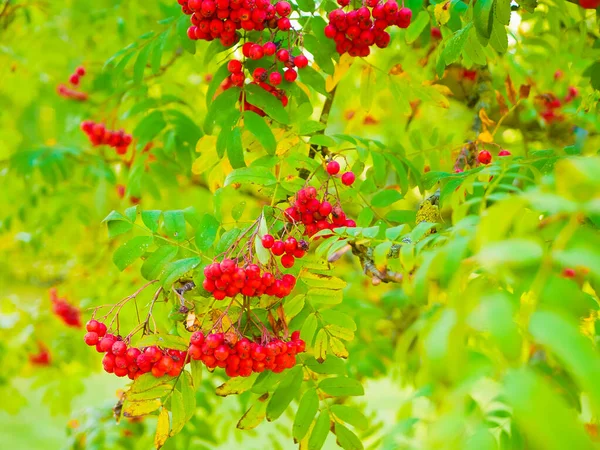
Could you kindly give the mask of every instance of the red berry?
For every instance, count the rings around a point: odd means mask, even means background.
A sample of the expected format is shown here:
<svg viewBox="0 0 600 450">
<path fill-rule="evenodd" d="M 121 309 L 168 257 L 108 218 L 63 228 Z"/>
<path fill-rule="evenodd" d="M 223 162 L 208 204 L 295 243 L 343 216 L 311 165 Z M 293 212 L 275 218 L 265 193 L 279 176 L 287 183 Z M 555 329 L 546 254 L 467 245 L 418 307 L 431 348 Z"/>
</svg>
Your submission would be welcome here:
<svg viewBox="0 0 600 450">
<path fill-rule="evenodd" d="M 341 178 L 343 184 L 347 186 L 349 186 L 353 184 L 355 180 L 355 174 L 352 172 L 347 172 L 343 174 Z"/>
<path fill-rule="evenodd" d="M 138 357 L 141 355 L 141 351 L 137 348 L 129 348 L 126 353 L 125 355 L 127 360 L 129 364 L 135 363 L 136 362 Z"/>
<path fill-rule="evenodd" d="M 121 341 L 115 341 L 111 348 L 112 353 L 117 356 L 118 355 L 123 355 L 126 353 L 127 349 L 127 345 L 125 342 Z"/>
<path fill-rule="evenodd" d="M 277 46 L 275 43 L 271 42 L 268 42 L 263 45 L 264 54 L 267 56 L 271 56 L 274 55 L 277 50 Z"/>
<path fill-rule="evenodd" d="M 287 69 L 284 73 L 284 77 L 286 81 L 290 82 L 294 82 L 297 78 L 297 72 L 293 69 Z"/>
<path fill-rule="evenodd" d="M 255 82 L 262 82 L 266 81 L 267 75 L 267 70 L 261 67 L 257 67 L 253 72 L 253 78 Z"/>
<path fill-rule="evenodd" d="M 188 352 L 191 358 L 195 360 L 199 360 L 202 356 L 202 351 L 200 346 L 197 346 L 193 344 L 189 346 Z"/>
<path fill-rule="evenodd" d="M 282 62 L 286 62 L 289 61 L 290 55 L 289 56 L 289 51 L 285 49 L 281 49 L 277 51 L 276 56 L 277 59 Z"/>
<path fill-rule="evenodd" d="M 83 77 L 86 73 L 86 72 L 84 68 L 85 67 L 80 66 L 76 68 L 76 74 L 81 77 L 82 75 Z"/>
<path fill-rule="evenodd" d="M 250 56 L 249 53 L 251 47 L 256 44 L 251 42 L 247 42 L 243 44 L 242 48 L 242 52 L 245 57 L 249 57 Z"/>
<path fill-rule="evenodd" d="M 238 60 L 233 59 L 228 62 L 227 67 L 228 71 L 231 73 L 237 73 L 242 71 L 242 63 Z"/>
<path fill-rule="evenodd" d="M 213 355 L 217 361 L 224 361 L 228 358 L 229 354 L 229 348 L 225 345 L 219 345 L 214 351 Z"/>
<path fill-rule="evenodd" d="M 563 277 L 568 278 L 573 278 L 576 276 L 576 272 L 574 269 L 570 268 L 565 268 L 563 271 Z"/>
<path fill-rule="evenodd" d="M 332 212 L 332 204 L 327 201 L 323 201 L 318 211 L 321 216 L 326 217 Z"/>
<path fill-rule="evenodd" d="M 279 1 L 275 6 L 276 11 L 279 16 L 284 17 L 288 16 L 291 12 L 291 6 L 288 2 L 284 1 Z"/>
<path fill-rule="evenodd" d="M 297 244 L 298 246 L 297 240 L 293 237 L 289 237 L 284 243 L 284 248 L 286 253 L 293 254 L 293 253 L 297 248 Z"/>
<path fill-rule="evenodd" d="M 478 157 L 477 157 L 479 162 L 486 165 L 490 163 L 492 159 L 492 156 L 490 152 L 486 150 L 483 150 L 479 152 Z"/>
<path fill-rule="evenodd" d="M 107 335 L 101 339 L 99 343 L 99 349 L 103 352 L 108 352 L 111 350 L 115 340 L 114 336 L 110 335 Z"/>
<path fill-rule="evenodd" d="M 271 249 L 272 253 L 276 256 L 280 256 L 284 254 L 285 250 L 285 246 L 283 242 L 279 240 L 278 240 L 276 241 L 275 241 Z"/>
<path fill-rule="evenodd" d="M 269 249 L 273 247 L 275 241 L 273 236 L 269 234 L 267 234 L 263 236 L 261 240 L 262 244 L 265 249 Z"/>
<path fill-rule="evenodd" d="M 269 77 L 269 80 L 272 85 L 275 86 L 279 85 L 282 81 L 282 75 L 278 72 L 272 72 Z"/>
<path fill-rule="evenodd" d="M 498 153 L 498 156 L 511 156 L 511 152 L 507 150 L 504 149 L 502 150 Z"/>
<path fill-rule="evenodd" d="M 294 256 L 293 256 L 289 254 L 286 254 L 281 257 L 281 262 L 284 268 L 290 268 L 294 266 L 295 260 Z"/>
<path fill-rule="evenodd" d="M 77 74 L 73 74 L 69 79 L 70 83 L 76 86 L 78 85 L 80 80 L 79 81 L 79 76 Z"/>
<path fill-rule="evenodd" d="M 300 69 L 306 67 L 308 64 L 308 60 L 303 54 L 296 56 L 293 61 L 296 67 L 297 67 Z"/>
<path fill-rule="evenodd" d="M 264 55 L 264 51 L 262 46 L 258 44 L 253 44 L 249 51 L 249 58 L 254 60 L 258 60 L 262 58 Z"/>
<path fill-rule="evenodd" d="M 92 346 L 97 344 L 99 340 L 98 334 L 95 332 L 87 332 L 84 337 L 84 341 L 88 346 Z"/>
<path fill-rule="evenodd" d="M 190 338 L 190 343 L 193 345 L 199 346 L 199 347 L 203 344 L 204 340 L 204 335 L 201 331 L 197 331 L 192 334 Z"/>
<path fill-rule="evenodd" d="M 331 175 L 336 175 L 340 170 L 340 164 L 336 161 L 330 161 L 327 165 L 327 172 Z"/>
<path fill-rule="evenodd" d="M 92 319 L 86 323 L 86 330 L 89 332 L 97 332 L 99 329 L 99 324 L 101 323 L 96 320 Z"/>
</svg>

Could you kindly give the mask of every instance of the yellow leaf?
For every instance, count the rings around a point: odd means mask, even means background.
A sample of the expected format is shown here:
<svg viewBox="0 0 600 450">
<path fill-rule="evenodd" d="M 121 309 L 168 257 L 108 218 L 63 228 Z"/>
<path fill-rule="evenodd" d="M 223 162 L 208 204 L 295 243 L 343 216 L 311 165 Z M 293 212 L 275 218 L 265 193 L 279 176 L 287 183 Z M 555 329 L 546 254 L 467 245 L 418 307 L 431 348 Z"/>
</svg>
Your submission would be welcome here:
<svg viewBox="0 0 600 450">
<path fill-rule="evenodd" d="M 326 331 L 322 328 L 318 333 L 315 340 L 314 355 L 318 362 L 323 362 L 326 358 L 327 354 L 328 342 L 328 337 Z"/>
<path fill-rule="evenodd" d="M 196 144 L 196 152 L 202 154 L 194 162 L 192 166 L 192 172 L 195 174 L 201 174 L 210 169 L 219 161 L 219 158 L 216 151 L 217 136 L 204 135 Z"/>
<path fill-rule="evenodd" d="M 487 127 L 490 127 L 496 123 L 488 117 L 486 112 L 484 108 L 481 108 L 479 111 L 479 117 L 484 125 Z"/>
<path fill-rule="evenodd" d="M 329 343 L 332 351 L 337 357 L 346 359 L 349 355 L 349 353 L 344 344 L 342 341 L 334 337 L 330 337 Z"/>
<path fill-rule="evenodd" d="M 327 77 L 326 82 L 326 88 L 327 92 L 331 92 L 348 71 L 352 65 L 354 58 L 346 53 L 341 56 L 339 61 L 334 70 L 334 74 Z"/>
<path fill-rule="evenodd" d="M 165 443 L 169 435 L 169 415 L 166 409 L 164 407 L 160 413 L 158 418 L 157 427 L 154 442 L 156 449 L 159 450 Z"/>
<path fill-rule="evenodd" d="M 449 21 L 450 17 L 450 3 L 448 0 L 447 2 L 439 3 L 435 6 L 434 11 L 435 18 L 439 25 L 444 25 Z"/>
<path fill-rule="evenodd" d="M 161 401 L 158 399 L 149 399 L 151 400 L 135 401 L 125 401 L 123 407 L 123 415 L 126 417 L 136 417 L 146 415 L 158 409 L 161 405 Z"/>
<path fill-rule="evenodd" d="M 491 143 L 494 142 L 494 139 L 491 133 L 487 130 L 479 134 L 478 139 L 479 141 L 487 143 Z"/>
<path fill-rule="evenodd" d="M 223 159 L 220 164 L 213 168 L 209 174 L 207 179 L 209 188 L 213 193 L 219 188 L 223 186 L 226 175 L 232 171 L 232 168 L 227 159 Z"/>
</svg>

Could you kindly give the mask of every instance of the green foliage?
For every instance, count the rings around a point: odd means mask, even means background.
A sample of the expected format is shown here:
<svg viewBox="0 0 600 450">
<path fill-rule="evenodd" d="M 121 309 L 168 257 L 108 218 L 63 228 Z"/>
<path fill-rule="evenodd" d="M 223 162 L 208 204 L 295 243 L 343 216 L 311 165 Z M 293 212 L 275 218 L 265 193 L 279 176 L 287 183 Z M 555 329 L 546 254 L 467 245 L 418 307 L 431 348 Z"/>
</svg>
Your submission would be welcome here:
<svg viewBox="0 0 600 450">
<path fill-rule="evenodd" d="M 598 337 L 600 269 L 599 143 L 600 55 L 596 13 L 573 3 L 501 0 L 406 2 L 414 17 L 407 30 L 392 27 L 390 46 L 361 59 L 338 55 L 323 31 L 335 2 L 292 1 L 309 67 L 300 70 L 298 83 L 284 82 L 288 105 L 253 83 L 223 91 L 228 59 L 240 49 L 187 38 L 189 19 L 172 0 L 141 5 L 101 0 L 70 3 L 0 2 L 1 123 L 0 168 L 0 252 L 5 262 L 0 270 L 0 384 L 3 444 L 7 448 L 132 449 L 287 448 L 295 441 L 300 448 L 471 449 L 597 449 L 597 423 L 600 412 Z M 220 368 L 212 371 L 193 360 L 178 377 L 144 375 L 131 382 L 101 372 L 100 356 L 82 342 L 82 329 L 67 326 L 54 314 L 46 290 L 53 286 L 80 310 L 84 324 L 97 307 L 98 318 L 113 306 L 119 317 L 110 325 L 136 345 L 187 350 L 191 330 L 227 324 L 261 334 L 252 322 L 258 319 L 283 337 L 298 329 L 307 349 L 292 369 L 229 379 Z M 284 234 L 282 216 L 291 196 L 307 183 L 330 193 L 358 225 L 325 230 L 308 239 L 311 251 L 290 270 L 299 281 L 289 297 L 252 299 L 253 318 L 239 302 L 217 303 L 202 287 L 204 267 L 235 247 L 266 265 L 272 257 L 255 236 Z M 89 143 L 78 124 L 90 118 L 131 134 L 134 141 L 125 155 Z M 76 89 L 89 95 L 85 102 L 61 97 L 56 91 L 81 64 L 87 72 Z M 351 188 L 328 176 L 324 165 L 332 158 L 358 177 Z M 477 163 L 478 152 L 485 149 L 494 155 L 489 165 Z M 264 116 L 239 107 L 245 101 L 264 111 Z M 50 353 L 48 365 L 34 361 L 45 349 Z"/>
</svg>

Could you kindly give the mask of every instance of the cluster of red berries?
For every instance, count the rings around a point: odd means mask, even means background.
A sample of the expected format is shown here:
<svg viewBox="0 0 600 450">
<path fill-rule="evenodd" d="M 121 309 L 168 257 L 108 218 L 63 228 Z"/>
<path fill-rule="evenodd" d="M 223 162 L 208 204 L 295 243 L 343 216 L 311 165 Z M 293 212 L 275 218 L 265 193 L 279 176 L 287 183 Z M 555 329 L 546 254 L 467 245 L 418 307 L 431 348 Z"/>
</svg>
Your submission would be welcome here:
<svg viewBox="0 0 600 450">
<path fill-rule="evenodd" d="M 49 350 L 42 342 L 38 342 L 38 354 L 29 354 L 29 361 L 34 365 L 42 366 L 46 366 L 50 364 L 51 360 L 51 355 Z"/>
<path fill-rule="evenodd" d="M 319 231 L 326 229 L 332 229 L 343 226 L 350 227 L 356 227 L 355 221 L 347 218 L 340 205 L 334 207 L 331 203 L 324 199 L 321 201 L 317 199 L 317 191 L 314 187 L 310 186 L 298 191 L 293 201 L 290 202 L 290 207 L 285 210 L 285 216 L 286 220 L 296 223 L 300 222 L 305 225 L 304 234 L 308 236 L 312 236 Z"/>
<path fill-rule="evenodd" d="M 562 101 L 553 94 L 548 94 L 544 96 L 543 103 L 543 109 L 540 114 L 542 118 L 546 123 L 550 124 L 554 122 L 558 122 L 564 120 L 564 116 L 560 113 L 559 109 L 565 104 L 570 102 L 576 98 L 579 94 L 578 89 L 569 85 L 567 93 L 563 101 Z"/>
<path fill-rule="evenodd" d="M 285 241 L 277 240 L 270 234 L 265 234 L 261 239 L 261 243 L 265 249 L 270 249 L 272 254 L 275 256 L 281 256 L 281 263 L 284 268 L 291 268 L 295 263 L 295 259 L 304 257 L 310 245 L 304 240 L 297 241 L 294 237 L 288 237 Z"/>
<path fill-rule="evenodd" d="M 350 4 L 350 0 L 337 0 L 341 8 L 335 9 L 329 13 L 329 24 L 324 28 L 325 37 L 335 40 L 337 53 L 342 54 L 347 52 L 352 56 L 364 57 L 370 55 L 370 48 L 373 44 L 380 48 L 384 48 L 388 46 L 391 38 L 389 33 L 385 31 L 389 26 L 395 25 L 401 28 L 407 28 L 410 24 L 412 16 L 411 9 L 404 7 L 400 8 L 396 0 L 387 0 L 384 4 L 378 0 L 366 0 L 360 8 L 344 12 L 343 8 Z"/>
<path fill-rule="evenodd" d="M 63 97 L 80 101 L 86 101 L 88 97 L 87 93 L 77 91 L 69 88 L 63 84 L 60 84 L 57 88 L 58 94 Z M 78 86 L 80 82 L 80 78 L 84 76 L 86 72 L 84 68 L 80 66 L 81 67 L 76 68 L 75 72 L 70 76 L 69 80 L 70 84 L 74 86 Z"/>
<path fill-rule="evenodd" d="M 231 259 L 224 259 L 223 261 L 207 265 L 204 269 L 205 278 L 203 282 L 204 289 L 211 293 L 216 300 L 222 300 L 228 297 L 232 298 L 239 294 L 250 297 L 266 295 L 282 298 L 290 294 L 296 283 L 296 278 L 290 274 L 286 274 L 279 278 L 267 271 L 262 274 L 260 267 L 256 264 L 250 264 L 245 267 L 239 267 L 237 262 Z"/>
<path fill-rule="evenodd" d="M 83 121 L 81 124 L 81 128 L 88 137 L 92 144 L 96 146 L 101 145 L 106 145 L 115 148 L 117 154 L 122 155 L 126 154 L 129 146 L 132 141 L 132 136 L 124 132 L 124 130 L 115 131 L 107 130 L 104 124 L 91 121 Z"/>
<path fill-rule="evenodd" d="M 305 343 L 300 337 L 299 331 L 293 332 L 288 342 L 276 338 L 263 345 L 245 338 L 239 339 L 233 333 L 212 333 L 205 336 L 200 330 L 191 335 L 188 353 L 192 359 L 201 361 L 210 369 L 218 367 L 225 369 L 225 373 L 230 377 L 247 377 L 254 373 L 260 373 L 267 370 L 279 373 L 296 365 L 296 355 L 305 351 Z"/>
<path fill-rule="evenodd" d="M 178 0 L 184 13 L 191 16 L 191 24 L 187 32 L 189 38 L 193 40 L 204 40 L 209 41 L 218 38 L 224 46 L 228 47 L 240 40 L 236 30 L 242 29 L 246 31 L 261 31 L 267 28 L 288 32 L 291 28 L 291 23 L 288 17 L 291 12 L 291 5 L 285 1 L 280 1 L 273 6 L 269 0 Z"/>
<path fill-rule="evenodd" d="M 84 76 L 86 72 L 84 68 L 80 66 L 76 68 L 75 72 L 70 76 L 69 81 L 73 86 L 78 86 L 80 82 L 80 78 Z"/>
<path fill-rule="evenodd" d="M 86 101 L 88 98 L 88 94 L 84 92 L 77 91 L 69 88 L 63 84 L 60 84 L 57 88 L 57 93 L 61 96 L 65 98 L 72 99 L 78 101 Z"/>
<path fill-rule="evenodd" d="M 49 295 L 52 305 L 53 312 L 68 326 L 79 328 L 82 326 L 80 309 L 72 305 L 64 298 L 59 298 L 57 292 L 57 288 L 51 288 L 49 291 Z"/>
<path fill-rule="evenodd" d="M 113 373 L 119 377 L 127 376 L 133 380 L 146 373 L 150 373 L 157 378 L 167 375 L 174 377 L 180 374 L 186 362 L 186 352 L 173 349 L 161 349 L 155 345 L 141 349 L 133 347 L 128 347 L 127 343 L 119 336 L 107 333 L 107 328 L 105 324 L 93 319 L 86 324 L 87 332 L 84 337 L 84 342 L 89 346 L 95 346 L 97 351 L 105 354 L 102 361 L 104 370 L 108 373 Z"/>
<path fill-rule="evenodd" d="M 327 163 L 326 170 L 329 175 L 333 176 L 337 175 L 340 171 L 340 165 L 336 160 L 332 160 Z M 341 177 L 342 184 L 347 186 L 351 186 L 354 182 L 356 178 L 354 173 L 350 171 L 346 171 Z"/>
</svg>

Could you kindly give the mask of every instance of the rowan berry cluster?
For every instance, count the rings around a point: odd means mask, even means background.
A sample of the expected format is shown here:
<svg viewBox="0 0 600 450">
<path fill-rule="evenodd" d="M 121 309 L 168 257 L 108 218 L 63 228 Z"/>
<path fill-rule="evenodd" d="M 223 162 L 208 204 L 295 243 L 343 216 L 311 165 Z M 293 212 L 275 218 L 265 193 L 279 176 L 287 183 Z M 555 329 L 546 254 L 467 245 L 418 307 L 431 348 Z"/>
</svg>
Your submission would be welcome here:
<svg viewBox="0 0 600 450">
<path fill-rule="evenodd" d="M 126 154 L 129 146 L 132 141 L 132 136 L 124 132 L 124 130 L 114 131 L 106 129 L 105 125 L 101 123 L 96 123 L 92 121 L 83 121 L 81 124 L 81 129 L 88 137 L 90 141 L 94 146 L 107 145 L 114 148 L 117 154 L 122 155 Z"/>
<path fill-rule="evenodd" d="M 290 274 L 286 274 L 279 277 L 268 271 L 261 271 L 260 265 L 254 264 L 249 264 L 244 267 L 240 267 L 237 261 L 230 259 L 223 259 L 222 261 L 207 265 L 204 269 L 205 279 L 203 282 L 204 289 L 211 293 L 216 300 L 222 300 L 228 297 L 232 298 L 239 294 L 249 297 L 258 297 L 263 295 L 267 295 L 282 298 L 290 294 L 296 283 L 296 278 Z"/>
<path fill-rule="evenodd" d="M 327 200 L 327 193 L 323 196 L 323 200 L 318 199 L 318 192 L 316 188 L 312 186 L 308 186 L 299 190 L 290 202 L 290 206 L 285 211 L 285 216 L 286 220 L 295 224 L 300 223 L 304 225 L 303 235 L 311 236 L 319 231 L 327 229 L 332 229 L 343 226 L 350 227 L 356 227 L 355 221 L 347 218 L 339 203 L 334 206 Z M 346 172 L 341 177 L 343 185 L 352 185 L 355 180 L 355 176 L 353 172 Z M 338 173 L 340 168 L 336 161 L 330 161 L 327 166 L 328 175 L 334 175 Z"/>
<path fill-rule="evenodd" d="M 359 9 L 351 9 L 346 13 L 343 8 L 350 4 L 350 0 L 336 0 L 341 8 L 335 9 L 328 14 L 329 24 L 324 28 L 325 37 L 335 40 L 337 52 L 341 55 L 347 52 L 352 56 L 364 57 L 370 55 L 370 47 L 374 45 L 380 48 L 388 47 L 391 37 L 386 30 L 389 26 L 395 25 L 401 28 L 407 28 L 410 24 L 412 16 L 411 9 L 404 7 L 400 8 L 397 2 L 393 0 L 388 0 L 384 3 L 379 0 L 366 0 Z"/>
<path fill-rule="evenodd" d="M 122 337 L 107 333 L 107 328 L 105 324 L 93 319 L 86 324 L 87 332 L 84 337 L 84 342 L 89 346 L 95 346 L 97 351 L 105 354 L 102 361 L 103 368 L 108 373 L 113 373 L 119 377 L 127 376 L 133 380 L 146 373 L 150 373 L 157 378 L 167 375 L 174 377 L 180 374 L 186 362 L 186 352 L 173 349 L 161 349 L 156 346 L 141 348 L 129 347 Z"/>
<path fill-rule="evenodd" d="M 79 101 L 83 101 L 87 100 L 88 96 L 86 93 L 77 91 L 68 87 L 64 84 L 60 84 L 57 88 L 58 94 L 63 97 Z M 73 86 L 77 87 L 80 83 L 80 80 L 86 73 L 85 69 L 81 66 L 76 68 L 75 72 L 69 77 L 69 83 Z"/>
<path fill-rule="evenodd" d="M 564 121 L 564 116 L 560 111 L 560 109 L 564 104 L 569 103 L 575 99 L 579 95 L 578 89 L 570 85 L 562 102 L 555 94 L 545 94 L 542 98 L 542 110 L 540 114 L 542 118 L 546 123 L 550 124 L 556 122 Z"/>
<path fill-rule="evenodd" d="M 79 309 L 68 302 L 66 298 L 59 298 L 57 292 L 57 288 L 51 288 L 49 291 L 49 296 L 52 303 L 52 310 L 65 324 L 72 327 L 79 328 L 82 326 L 81 319 L 81 314 Z"/>
<path fill-rule="evenodd" d="M 187 32 L 189 38 L 193 40 L 203 40 L 210 41 L 218 38 L 225 47 L 235 44 L 240 38 L 236 30 L 242 29 L 246 31 L 261 31 L 267 28 L 288 32 L 291 28 L 291 23 L 288 17 L 291 12 L 291 6 L 287 1 L 281 1 L 272 6 L 269 0 L 178 0 L 184 13 L 191 16 L 191 25 Z"/>
<path fill-rule="evenodd" d="M 211 333 L 205 336 L 200 330 L 192 334 L 188 351 L 191 359 L 202 361 L 208 368 L 212 369 L 217 367 L 224 368 L 227 376 L 232 377 L 247 377 L 254 373 L 259 373 L 268 370 L 279 373 L 296 365 L 296 355 L 305 351 L 305 343 L 300 337 L 299 331 L 293 332 L 289 341 L 285 341 L 275 337 L 267 342 L 256 342 L 244 337 L 240 339 L 234 333 Z"/>
<path fill-rule="evenodd" d="M 265 249 L 269 249 L 274 256 L 281 257 L 280 261 L 283 267 L 290 268 L 295 264 L 295 260 L 304 257 L 310 245 L 304 240 L 297 241 L 293 236 L 291 236 L 284 240 L 276 240 L 271 234 L 265 234 L 261 239 L 262 244 Z"/>
</svg>

